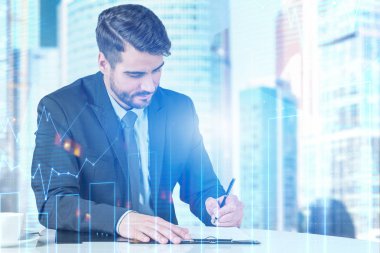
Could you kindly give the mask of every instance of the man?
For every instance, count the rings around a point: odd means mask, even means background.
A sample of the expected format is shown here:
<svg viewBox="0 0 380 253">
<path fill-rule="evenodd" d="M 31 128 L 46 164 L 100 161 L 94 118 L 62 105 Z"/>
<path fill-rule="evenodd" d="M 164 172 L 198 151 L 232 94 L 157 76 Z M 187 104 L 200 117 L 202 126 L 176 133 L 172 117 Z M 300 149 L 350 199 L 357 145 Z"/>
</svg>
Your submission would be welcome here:
<svg viewBox="0 0 380 253">
<path fill-rule="evenodd" d="M 178 227 L 171 195 L 175 184 L 180 183 L 180 199 L 189 204 L 192 212 L 206 225 L 227 226 L 240 226 L 243 213 L 242 203 L 233 195 L 228 196 L 225 207 L 218 208 L 225 192 L 214 172 L 198 129 L 198 119 L 191 99 L 181 94 L 158 87 L 164 62 L 163 57 L 169 55 L 171 45 L 164 26 L 153 12 L 141 5 L 121 5 L 103 11 L 99 16 L 96 32 L 96 37 L 99 49 L 98 63 L 100 72 L 83 78 L 43 98 L 38 107 L 38 127 L 32 167 L 32 186 L 35 193 L 40 223 L 49 228 L 79 231 L 100 231 L 146 242 L 152 239 L 162 243 L 179 243 L 184 239 L 189 239 L 188 229 Z"/>
</svg>

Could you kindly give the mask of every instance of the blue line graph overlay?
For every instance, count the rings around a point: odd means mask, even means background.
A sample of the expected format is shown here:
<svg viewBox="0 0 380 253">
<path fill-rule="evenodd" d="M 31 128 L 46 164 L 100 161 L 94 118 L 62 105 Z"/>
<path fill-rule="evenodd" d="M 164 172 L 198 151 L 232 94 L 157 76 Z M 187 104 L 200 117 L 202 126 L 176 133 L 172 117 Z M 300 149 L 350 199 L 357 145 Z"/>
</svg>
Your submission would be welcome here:
<svg viewBox="0 0 380 253">
<path fill-rule="evenodd" d="M 0 157 L 0 165 L 3 164 L 5 164 L 5 167 L 10 171 L 12 171 L 19 168 L 20 167 L 19 165 L 13 166 L 11 164 L 8 159 L 7 159 L 5 154 L 2 154 Z"/>
<path fill-rule="evenodd" d="M 112 146 L 116 141 L 118 139 L 115 139 L 111 144 L 111 145 L 107 147 L 101 155 L 94 161 L 89 160 L 86 156 L 85 160 L 77 173 L 75 174 L 68 171 L 64 172 L 59 171 L 54 168 L 50 168 L 50 174 L 48 182 L 46 188 L 45 185 L 46 185 L 43 178 L 41 164 L 38 164 L 37 168 L 35 171 L 32 176 L 33 181 L 36 177 L 37 173 L 39 172 L 40 177 L 42 184 L 44 195 L 45 200 L 47 200 L 47 196 L 49 191 L 52 178 L 53 174 L 57 176 L 68 176 L 73 177 L 77 179 L 86 164 L 90 164 L 93 167 L 95 167 L 97 163 L 105 154 Z"/>
<path fill-rule="evenodd" d="M 55 125 L 50 113 L 50 112 L 47 111 L 45 106 L 44 106 L 39 119 L 38 118 L 37 133 L 38 131 L 43 117 L 45 114 L 45 118 L 46 122 L 51 122 L 57 134 L 60 136 L 60 134 L 57 129 L 56 125 Z M 64 137 L 65 137 L 72 127 L 79 117 L 84 111 L 87 107 L 88 104 L 86 103 L 82 108 L 75 118 L 73 120 L 66 131 L 64 133 L 60 138 L 60 141 L 62 141 Z"/>
<path fill-rule="evenodd" d="M 45 118 L 45 121 L 51 123 L 56 133 L 60 137 L 59 141 L 62 141 L 64 137 L 65 137 L 72 127 L 77 120 L 87 107 L 89 105 L 86 103 L 79 112 L 73 120 L 66 131 L 61 136 L 51 116 L 51 113 L 47 111 L 46 107 L 44 106 L 42 110 L 41 114 L 38 119 L 37 128 L 36 133 L 39 129 L 42 122 L 42 119 Z M 16 121 L 16 118 L 12 117 L 12 118 L 7 118 L 5 123 L 0 129 L 0 133 L 5 133 L 9 130 L 11 134 L 15 140 L 16 143 L 19 143 L 19 134 L 17 133 L 12 125 L 12 123 Z"/>
<path fill-rule="evenodd" d="M 1 133 L 6 133 L 7 131 L 7 129 L 9 129 L 14 138 L 16 143 L 20 142 L 19 141 L 19 139 L 18 134 L 16 134 L 14 129 L 12 125 L 12 121 L 13 122 L 17 119 L 13 118 L 8 118 L 6 121 L 6 122 L 0 130 Z"/>
<path fill-rule="evenodd" d="M 32 176 L 32 180 L 36 179 L 38 173 L 41 180 L 44 194 L 44 199 L 47 200 L 48 193 L 50 188 L 51 182 L 53 176 L 66 176 L 73 177 L 77 179 L 82 171 L 85 165 L 88 164 L 95 167 L 98 162 L 109 150 L 114 144 L 118 140 L 117 136 L 112 142 L 94 162 L 86 157 L 83 163 L 79 169 L 77 173 L 72 173 L 68 171 L 60 171 L 55 168 L 54 167 L 50 168 L 50 173 L 49 177 L 48 182 L 44 182 L 42 171 L 42 167 L 40 163 L 39 163 Z M 59 138 L 59 142 L 61 142 L 70 130 L 74 124 L 87 107 L 89 105 L 86 103 L 75 117 L 68 127 L 65 132 L 61 135 L 56 126 L 50 112 L 49 113 L 44 105 L 41 114 L 38 119 L 37 132 L 40 128 L 41 123 L 43 118 L 44 118 L 46 122 L 50 122 L 55 130 L 56 134 Z"/>
</svg>

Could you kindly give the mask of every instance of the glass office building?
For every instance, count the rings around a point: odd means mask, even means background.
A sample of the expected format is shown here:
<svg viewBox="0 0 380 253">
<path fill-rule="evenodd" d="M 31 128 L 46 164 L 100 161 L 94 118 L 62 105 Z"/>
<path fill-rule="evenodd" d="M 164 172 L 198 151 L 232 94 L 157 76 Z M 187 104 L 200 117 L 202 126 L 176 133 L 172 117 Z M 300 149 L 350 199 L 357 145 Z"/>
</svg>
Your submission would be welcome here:
<svg viewBox="0 0 380 253">
<path fill-rule="evenodd" d="M 0 84 L 2 84 L 0 87 L 0 146 L 2 147 L 6 145 L 6 134 L 5 130 L 6 118 L 6 104 L 7 84 L 6 86 L 7 80 L 7 36 L 7 11 L 2 11 L 0 14 L 0 34 L 2 34 L 5 36 L 0 36 Z M 6 1 L 0 1 L 0 9 L 3 10 L 7 10 L 7 6 Z"/>
<path fill-rule="evenodd" d="M 25 211 L 27 199 L 20 191 L 20 187 L 24 185 L 30 168 L 27 158 L 28 156 L 27 144 L 24 138 L 28 133 L 25 125 L 28 116 L 22 113 L 26 106 L 27 108 L 28 98 L 29 80 L 28 76 L 29 70 L 29 50 L 38 45 L 39 28 L 38 24 L 39 20 L 39 1 L 35 0 L 26 2 L 17 0 L 15 1 L 2 1 L 1 6 L 1 37 L 0 41 L 1 72 L 2 90 L 1 115 L 2 129 L 1 138 L 6 138 L 6 142 L 0 142 L 1 146 L 1 166 L 3 169 L 1 172 L 0 193 L 14 192 L 14 194 L 6 194 L 1 196 L 2 211 Z M 15 205 L 16 202 L 21 205 Z"/>
<path fill-rule="evenodd" d="M 290 93 L 288 83 L 277 81 L 273 88 L 260 84 L 256 86 L 244 89 L 240 93 L 240 170 L 241 186 L 240 193 L 241 199 L 245 205 L 245 214 L 242 226 L 247 227 L 276 230 L 295 230 L 297 221 L 297 182 L 297 144 L 296 140 L 297 128 L 296 105 L 294 96 Z"/>
<path fill-rule="evenodd" d="M 326 1 L 320 1 L 318 10 L 319 18 L 320 88 L 319 104 L 322 119 L 321 132 L 321 151 L 324 158 L 320 166 L 325 170 L 329 197 L 341 201 L 347 207 L 348 213 L 352 216 L 357 238 L 374 238 L 374 234 L 379 234 L 380 206 L 379 202 L 380 164 L 379 160 L 380 148 L 380 35 L 379 25 L 380 19 L 380 3 L 374 0 L 358 1 Z"/>
<path fill-rule="evenodd" d="M 0 192 L 5 192 L 7 188 L 2 185 L 4 185 L 3 178 L 7 177 L 8 171 L 8 167 L 7 163 L 8 159 L 7 155 L 8 153 L 6 148 L 7 146 L 7 132 L 8 128 L 7 109 L 7 76 L 8 68 L 7 37 L 7 12 L 3 10 L 0 14 L 0 34 L 3 34 L 5 36 L 0 36 L 0 182 L 2 186 L 0 188 Z M 0 5 L 0 9 L 7 10 L 7 2 L 1 0 Z M 0 211 L 4 210 L 2 207 Z"/>
<path fill-rule="evenodd" d="M 293 93 L 299 97 L 302 95 L 302 77 L 301 58 L 303 27 L 303 17 L 302 15 L 303 11 L 302 0 L 293 0 L 291 1 L 287 1 L 281 8 L 276 19 L 276 77 L 292 81 L 291 85 Z"/>
</svg>

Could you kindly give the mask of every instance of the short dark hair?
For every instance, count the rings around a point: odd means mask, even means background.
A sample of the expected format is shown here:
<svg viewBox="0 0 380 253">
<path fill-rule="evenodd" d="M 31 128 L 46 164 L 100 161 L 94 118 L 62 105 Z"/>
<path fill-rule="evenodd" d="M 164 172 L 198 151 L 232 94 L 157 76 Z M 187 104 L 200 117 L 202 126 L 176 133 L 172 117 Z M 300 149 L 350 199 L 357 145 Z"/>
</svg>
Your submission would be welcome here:
<svg viewBox="0 0 380 253">
<path fill-rule="evenodd" d="M 170 55 L 170 51 L 171 43 L 169 39 L 165 28 L 160 19 L 150 10 L 144 6 L 131 4 L 126 4 L 109 8 L 100 13 L 96 29 L 96 38 L 99 50 L 99 51 L 103 53 L 113 69 L 114 65 L 121 61 L 120 53 L 125 51 L 125 42 L 130 44 L 139 51 L 149 53 L 155 55 L 162 55 L 166 56 Z"/>
</svg>

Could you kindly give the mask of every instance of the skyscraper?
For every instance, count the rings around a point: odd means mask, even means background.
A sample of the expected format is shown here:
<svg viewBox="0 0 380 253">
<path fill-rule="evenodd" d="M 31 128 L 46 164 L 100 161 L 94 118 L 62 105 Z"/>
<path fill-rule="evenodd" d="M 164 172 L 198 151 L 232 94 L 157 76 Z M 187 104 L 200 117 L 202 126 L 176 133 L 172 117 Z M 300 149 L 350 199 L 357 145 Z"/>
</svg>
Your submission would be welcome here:
<svg viewBox="0 0 380 253">
<path fill-rule="evenodd" d="M 6 146 L 2 148 L 3 153 L 2 160 L 6 162 L 6 167 L 1 178 L 5 182 L 1 182 L 1 192 L 18 192 L 20 185 L 23 185 L 27 169 L 24 149 L 25 145 L 23 137 L 27 134 L 24 127 L 26 122 L 27 115 L 22 112 L 27 105 L 29 82 L 28 75 L 29 71 L 28 67 L 29 49 L 35 47 L 38 43 L 38 1 L 28 1 L 26 5 L 25 1 L 15 0 L 17 1 L 3 1 L 4 12 L 2 14 L 6 14 L 6 20 L 2 27 L 5 31 L 1 36 L 5 36 L 6 44 L 6 69 L 5 74 L 6 84 L 6 122 L 9 123 L 5 129 L 7 137 Z M 25 206 L 22 205 L 25 202 L 17 198 L 15 194 L 10 197 L 7 203 L 3 203 L 3 211 L 9 210 L 16 211 L 24 211 Z M 24 195 L 18 193 L 18 198 L 22 198 Z M 20 203 L 22 206 L 15 205 L 15 203 Z"/>
<path fill-rule="evenodd" d="M 298 184 L 298 204 L 301 208 L 307 206 L 309 202 L 315 199 L 319 181 L 315 179 L 315 170 L 318 166 L 315 162 L 316 158 L 315 143 L 318 139 L 318 120 L 317 116 L 318 88 L 317 70 L 316 63 L 317 42 L 316 38 L 317 34 L 316 24 L 317 10 L 315 0 L 306 1 L 300 0 L 283 0 L 281 7 L 276 20 L 276 77 L 289 83 L 292 91 L 297 100 L 298 115 L 297 122 L 297 153 L 297 162 L 299 169 L 297 170 Z"/>
<path fill-rule="evenodd" d="M 277 182 L 278 188 L 277 192 L 278 220 L 277 228 L 280 230 L 293 231 L 295 230 L 297 222 L 298 202 L 297 179 L 298 165 L 297 161 L 298 149 L 297 137 L 298 131 L 298 102 L 291 90 L 290 85 L 288 82 L 281 80 L 276 80 L 277 100 L 278 137 L 277 158 L 278 156 L 277 173 L 278 178 Z"/>
<path fill-rule="evenodd" d="M 6 104 L 7 84 L 6 86 L 7 80 L 7 23 L 7 1 L 0 1 L 0 9 L 5 11 L 0 11 L 0 35 L 1 33 L 0 40 L 0 83 L 3 84 L 0 88 L 0 139 L 1 155 L 6 144 L 6 135 L 4 126 L 6 123 Z"/>
<path fill-rule="evenodd" d="M 283 1 L 283 5 L 282 5 L 276 20 L 276 77 L 286 80 L 290 83 L 293 93 L 299 98 L 301 98 L 303 85 L 302 70 L 302 56 L 303 24 L 303 17 L 302 0 L 291 0 L 289 1 Z"/>
<path fill-rule="evenodd" d="M 5 11 L 0 11 L 0 75 L 0 136 L 0 179 L 5 177 L 6 175 L 4 172 L 8 170 L 7 165 L 7 140 L 7 125 L 8 121 L 7 116 L 7 102 L 6 98 L 7 94 L 7 55 L 8 57 L 7 50 L 7 23 L 8 25 L 7 16 L 7 1 L 0 1 L 0 9 Z M 4 187 L 0 187 L 0 192 L 5 191 Z M 0 183 L 3 184 L 2 180 L 0 180 Z"/>
<path fill-rule="evenodd" d="M 46 0 L 29 1 L 28 10 L 33 21 L 30 25 L 29 36 L 33 42 L 25 46 L 28 53 L 26 65 L 27 70 L 26 74 L 27 82 L 27 92 L 22 105 L 22 113 L 23 123 L 19 134 L 20 143 L 18 153 L 21 158 L 19 163 L 21 176 L 19 178 L 20 184 L 18 188 L 23 201 L 22 209 L 30 215 L 26 217 L 28 221 L 26 225 L 27 229 L 34 229 L 38 230 L 40 226 L 36 215 L 37 211 L 35 201 L 34 194 L 30 186 L 31 176 L 30 170 L 35 171 L 36 168 L 31 168 L 32 157 L 35 144 L 35 133 L 37 129 L 37 106 L 42 97 L 59 88 L 61 84 L 60 67 L 60 60 L 57 39 L 57 15 L 56 8 L 59 1 L 55 0 L 50 1 Z"/>
<path fill-rule="evenodd" d="M 58 47 L 58 29 L 57 31 L 58 23 L 58 18 L 57 13 L 60 0 L 40 0 L 40 12 L 39 10 L 40 18 L 40 35 L 39 33 L 40 46 L 45 48 L 48 47 Z"/>
<path fill-rule="evenodd" d="M 240 193 L 242 202 L 245 204 L 245 214 L 242 226 L 249 227 L 267 229 L 276 229 L 277 222 L 276 209 L 277 198 L 276 193 L 277 186 L 276 175 L 277 138 L 277 126 L 275 120 L 268 120 L 271 118 L 275 119 L 276 115 L 276 94 L 275 89 L 266 87 L 258 87 L 242 90 L 240 94 L 240 109 L 241 113 L 240 126 L 240 171 L 241 188 Z M 267 154 L 271 154 L 270 158 Z"/>
<path fill-rule="evenodd" d="M 245 207 L 245 215 L 242 226 L 266 229 L 294 230 L 296 228 L 297 196 L 296 192 L 297 186 L 296 180 L 297 170 L 296 156 L 297 152 L 296 135 L 297 129 L 296 104 L 294 96 L 290 93 L 288 83 L 277 80 L 275 85 L 268 86 L 261 82 L 252 87 L 240 91 L 240 109 L 241 113 L 240 124 L 240 169 L 241 187 L 240 194 Z"/>
<path fill-rule="evenodd" d="M 321 148 L 324 158 L 322 167 L 326 169 L 326 178 L 331 196 L 345 204 L 348 212 L 352 215 L 358 238 L 370 238 L 370 234 L 374 232 L 380 233 L 379 229 L 380 209 L 379 201 L 380 165 L 379 161 L 380 145 L 380 80 L 379 76 L 380 70 L 380 31 L 378 26 L 380 13 L 380 2 L 372 0 L 359 1 L 331 1 L 326 0 L 320 1 L 318 10 L 319 18 L 320 82 L 320 93 L 319 100 L 322 119 L 322 140 Z"/>
<path fill-rule="evenodd" d="M 62 58 L 65 64 L 62 68 L 64 81 L 71 82 L 80 77 L 97 71 L 97 58 L 98 50 L 95 38 L 95 30 L 98 16 L 102 10 L 115 5 L 128 3 L 141 4 L 149 8 L 161 19 L 165 26 L 172 43 L 171 56 L 165 59 L 165 65 L 161 83 L 164 88 L 169 88 L 183 93 L 190 96 L 193 100 L 200 120 L 200 127 L 204 142 L 214 166 L 219 174 L 223 175 L 225 170 L 231 170 L 231 159 L 224 159 L 229 157 L 231 147 L 229 138 L 230 126 L 229 93 L 230 86 L 229 77 L 229 70 L 228 27 L 218 27 L 218 23 L 214 24 L 213 3 L 209 0 L 192 1 L 186 0 L 178 2 L 174 1 L 155 1 L 151 0 L 135 1 L 70 1 L 66 0 L 61 2 L 60 11 L 61 20 L 60 24 L 61 28 L 60 41 Z M 182 222 L 189 219 L 188 208 L 184 205 L 180 207 L 179 199 L 173 198 L 178 202 L 176 210 L 180 223 L 193 223 L 191 222 Z M 218 3 L 218 10 L 225 11 L 220 15 L 224 20 L 228 20 L 228 1 L 223 0 Z"/>
</svg>

